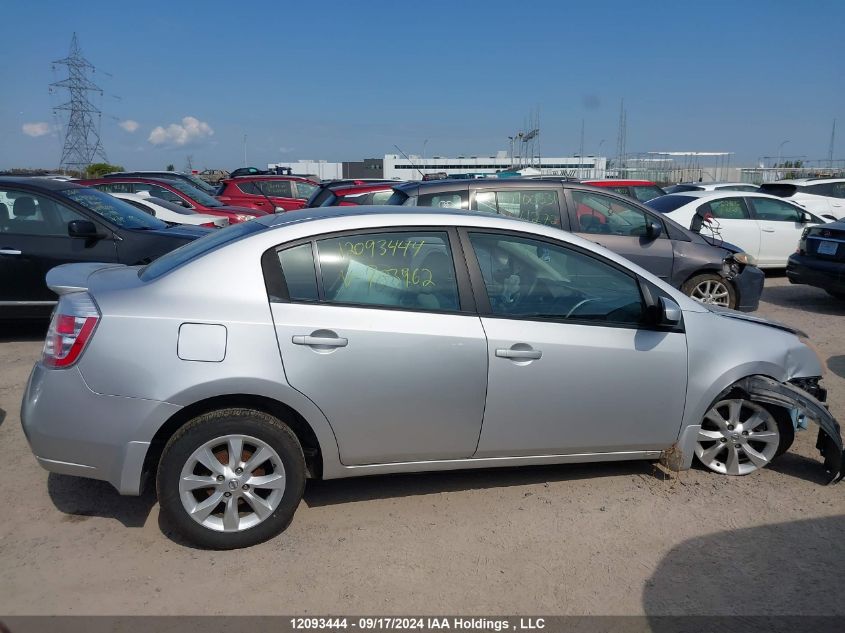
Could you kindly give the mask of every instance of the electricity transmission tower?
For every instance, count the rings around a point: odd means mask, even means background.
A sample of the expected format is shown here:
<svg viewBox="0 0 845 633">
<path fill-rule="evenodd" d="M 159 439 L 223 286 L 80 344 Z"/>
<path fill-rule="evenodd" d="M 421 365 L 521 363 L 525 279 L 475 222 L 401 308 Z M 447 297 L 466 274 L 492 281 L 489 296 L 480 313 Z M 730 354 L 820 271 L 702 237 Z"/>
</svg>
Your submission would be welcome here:
<svg viewBox="0 0 845 633">
<path fill-rule="evenodd" d="M 625 178 L 627 173 L 625 169 L 627 161 L 627 113 L 624 106 L 624 98 L 620 105 L 619 127 L 617 141 L 617 167 L 618 177 Z"/>
<path fill-rule="evenodd" d="M 90 102 L 88 92 L 98 92 L 102 97 L 102 90 L 88 78 L 88 73 L 95 70 L 93 65 L 82 56 L 76 33 L 73 33 L 68 57 L 53 62 L 53 69 L 59 66 L 66 66 L 68 74 L 66 78 L 50 84 L 50 93 L 62 89 L 67 89 L 69 93 L 69 100 L 53 108 L 54 115 L 58 118 L 60 112 L 66 112 L 66 123 L 64 127 L 64 140 L 59 169 L 69 169 L 84 172 L 97 155 L 107 161 L 100 139 L 101 111 Z"/>
</svg>

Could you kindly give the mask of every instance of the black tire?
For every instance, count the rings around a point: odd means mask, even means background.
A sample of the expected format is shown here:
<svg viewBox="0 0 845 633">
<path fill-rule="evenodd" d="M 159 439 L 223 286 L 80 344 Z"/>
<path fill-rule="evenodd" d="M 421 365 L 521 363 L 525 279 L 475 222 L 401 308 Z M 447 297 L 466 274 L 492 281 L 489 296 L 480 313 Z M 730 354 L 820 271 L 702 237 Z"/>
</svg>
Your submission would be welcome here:
<svg viewBox="0 0 845 633">
<path fill-rule="evenodd" d="M 278 419 L 266 413 L 249 409 L 231 408 L 209 412 L 193 419 L 178 430 L 166 444 L 158 468 L 156 483 L 157 494 L 162 514 L 185 539 L 201 547 L 215 549 L 234 549 L 252 546 L 276 536 L 288 527 L 301 500 L 304 490 L 306 475 L 304 455 L 298 439 L 288 426 Z M 285 476 L 285 485 L 281 501 L 271 515 L 255 526 L 236 532 L 224 532 L 205 527 L 191 518 L 182 503 L 179 490 L 179 483 L 183 467 L 195 450 L 207 442 L 226 435 L 249 435 L 267 444 L 280 456 Z"/>
<path fill-rule="evenodd" d="M 845 301 L 845 292 L 841 291 L 826 290 L 827 293 L 831 296 L 839 300 L 841 300 Z"/>
<path fill-rule="evenodd" d="M 790 413 L 786 409 L 772 405 L 766 404 L 760 404 L 765 408 L 773 415 L 778 426 L 778 430 L 780 435 L 780 441 L 774 457 L 780 456 L 788 451 L 794 441 L 795 430 Z"/>
<path fill-rule="evenodd" d="M 737 309 L 737 296 L 736 291 L 732 283 L 719 274 L 713 273 L 703 273 L 694 276 L 689 279 L 682 285 L 681 290 L 685 295 L 692 297 L 693 293 L 698 286 L 705 282 L 717 282 L 723 285 L 727 289 L 728 297 L 728 307 L 732 309 Z"/>
</svg>

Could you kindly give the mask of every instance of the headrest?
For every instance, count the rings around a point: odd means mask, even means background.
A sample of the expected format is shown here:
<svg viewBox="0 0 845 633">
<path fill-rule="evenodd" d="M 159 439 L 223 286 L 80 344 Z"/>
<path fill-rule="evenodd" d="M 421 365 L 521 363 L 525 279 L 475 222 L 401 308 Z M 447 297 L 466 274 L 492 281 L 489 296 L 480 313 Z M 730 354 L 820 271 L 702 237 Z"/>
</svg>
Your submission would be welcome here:
<svg viewBox="0 0 845 633">
<path fill-rule="evenodd" d="M 24 217 L 31 217 L 35 215 L 37 211 L 34 199 L 30 197 L 23 197 L 15 199 L 13 210 L 15 218 Z"/>
</svg>

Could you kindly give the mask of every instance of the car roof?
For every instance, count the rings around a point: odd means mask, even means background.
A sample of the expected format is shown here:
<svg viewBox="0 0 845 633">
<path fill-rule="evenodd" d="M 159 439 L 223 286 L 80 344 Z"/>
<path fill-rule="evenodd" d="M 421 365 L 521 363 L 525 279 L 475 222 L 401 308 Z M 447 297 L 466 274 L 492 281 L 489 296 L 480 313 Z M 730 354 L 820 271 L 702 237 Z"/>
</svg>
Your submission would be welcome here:
<svg viewBox="0 0 845 633">
<path fill-rule="evenodd" d="M 446 217 L 450 216 L 468 218 L 486 217 L 493 218 L 506 218 L 498 214 L 477 211 L 461 210 L 445 208 L 413 207 L 407 207 L 392 205 L 358 205 L 356 206 L 340 206 L 305 208 L 292 213 L 272 214 L 258 218 L 252 222 L 259 222 L 269 227 L 278 227 L 296 223 L 355 216 L 394 215 L 407 216 L 417 214 L 432 214 Z M 525 220 L 515 219 L 522 227 Z"/>
<path fill-rule="evenodd" d="M 597 186 L 612 186 L 616 185 L 625 186 L 627 185 L 634 186 L 640 185 L 645 186 L 658 186 L 653 181 L 633 179 L 586 179 L 581 181 L 582 183 Z"/>
<path fill-rule="evenodd" d="M 764 183 L 767 184 L 781 184 L 804 185 L 811 183 L 828 182 L 840 182 L 845 181 L 845 178 L 827 177 L 822 177 L 812 178 L 808 177 L 806 178 L 788 179 L 778 180 L 771 183 Z"/>
<path fill-rule="evenodd" d="M 303 176 L 272 174 L 246 174 L 223 179 L 225 182 L 236 182 L 260 180 L 279 180 L 294 181 L 309 182 L 314 184 L 318 184 L 313 180 Z"/>
<path fill-rule="evenodd" d="M 684 191 L 666 194 L 668 196 L 683 196 L 695 198 L 741 197 L 754 197 L 774 199 L 785 201 L 780 197 L 756 191 L 751 192 L 747 191 L 727 190 L 696 190 L 694 191 Z"/>
<path fill-rule="evenodd" d="M 19 185 L 35 187 L 47 190 L 56 191 L 64 190 L 72 188 L 78 188 L 86 186 L 69 181 L 65 181 L 55 180 L 47 178 L 29 177 L 0 176 L 0 184 Z"/>
</svg>

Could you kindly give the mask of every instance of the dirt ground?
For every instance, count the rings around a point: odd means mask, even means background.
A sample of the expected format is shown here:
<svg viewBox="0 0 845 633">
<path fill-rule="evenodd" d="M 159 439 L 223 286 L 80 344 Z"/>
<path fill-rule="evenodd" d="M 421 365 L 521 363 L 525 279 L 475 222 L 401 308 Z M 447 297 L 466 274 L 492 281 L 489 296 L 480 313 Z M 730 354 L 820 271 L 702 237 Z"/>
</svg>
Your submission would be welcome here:
<svg viewBox="0 0 845 633">
<path fill-rule="evenodd" d="M 303 503 L 287 533 L 253 549 L 231 552 L 205 552 L 184 544 L 161 523 L 154 497 L 120 497 L 107 484 L 49 474 L 38 467 L 27 446 L 19 422 L 20 398 L 32 364 L 40 353 L 42 328 L 0 326 L 0 614 L 438 614 L 845 614 L 845 485 L 823 486 L 813 430 L 799 434 L 791 451 L 763 472 L 745 478 L 725 478 L 697 468 L 669 479 L 650 463 L 640 462 L 394 476 L 309 483 Z M 769 278 L 759 314 L 801 327 L 810 334 L 828 367 L 826 379 L 831 409 L 840 421 L 845 419 L 845 305 L 812 288 L 790 286 L 784 277 Z"/>
</svg>

